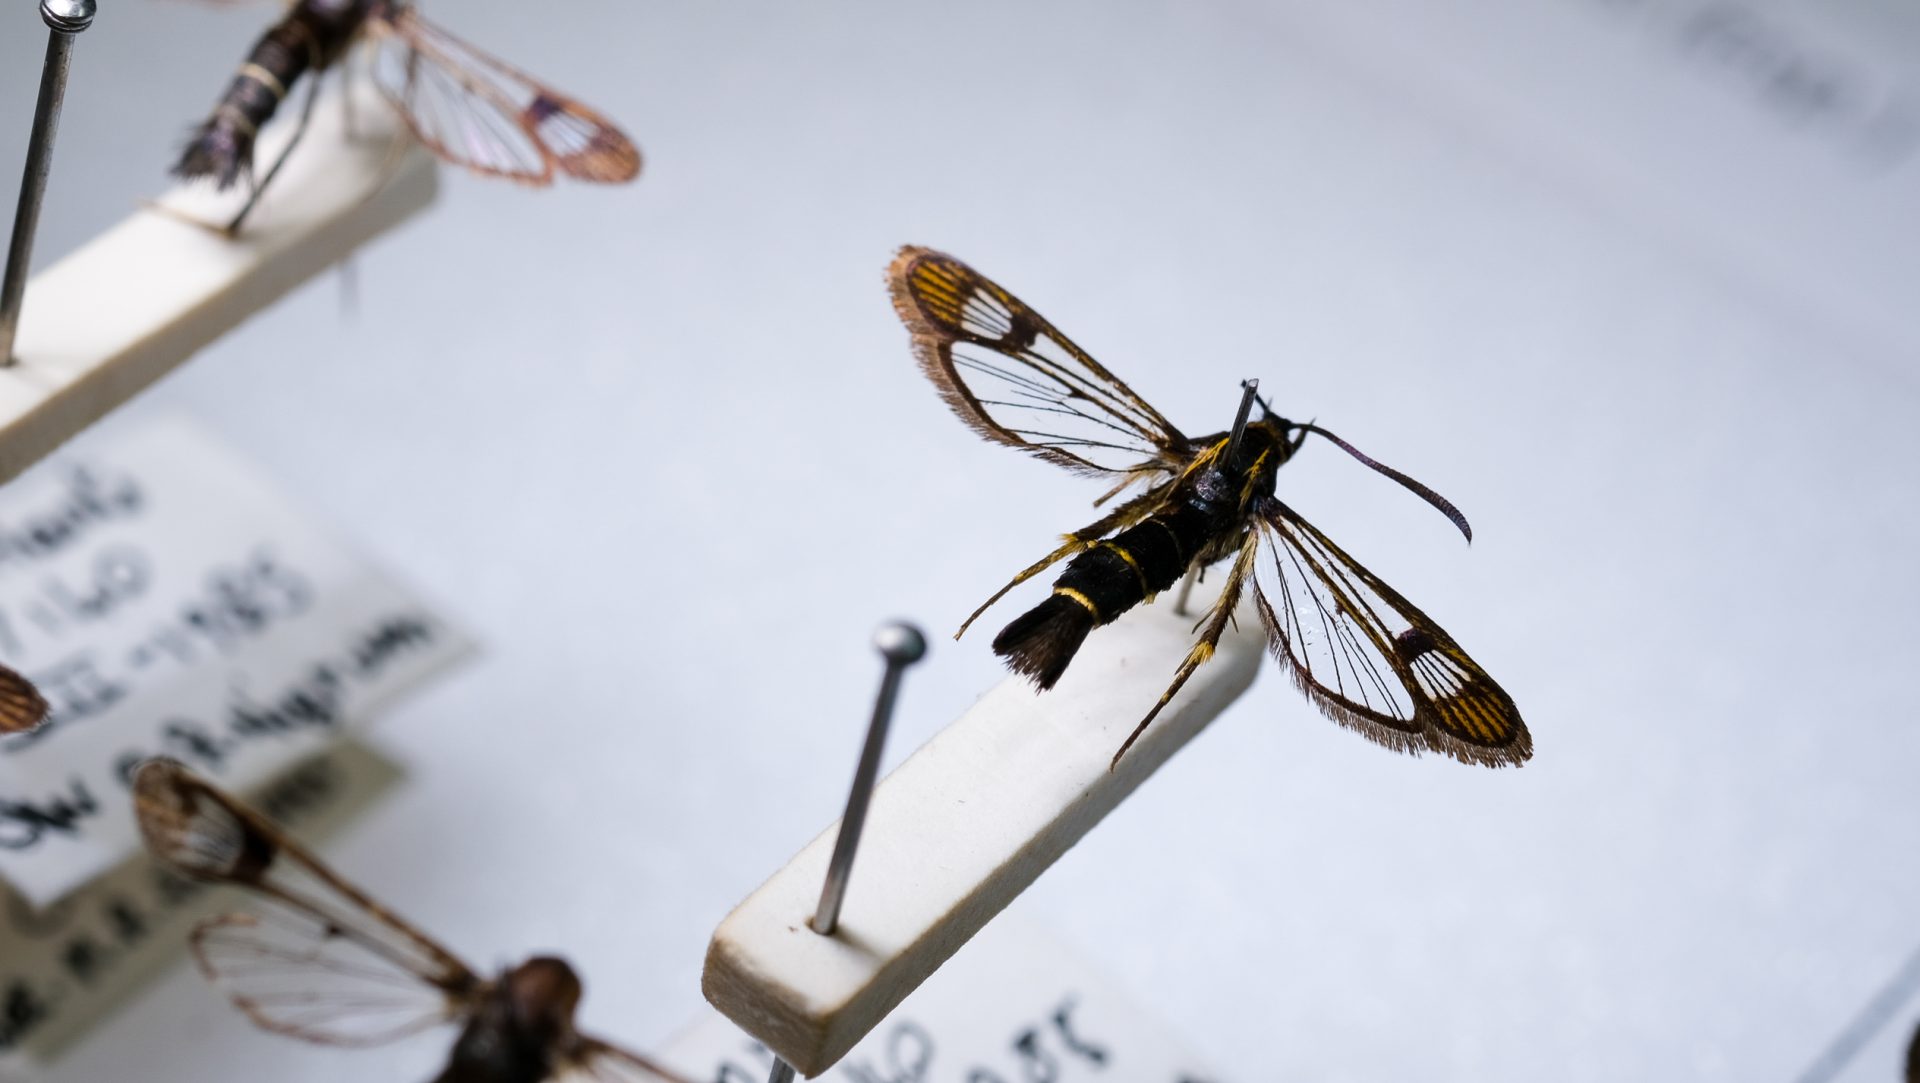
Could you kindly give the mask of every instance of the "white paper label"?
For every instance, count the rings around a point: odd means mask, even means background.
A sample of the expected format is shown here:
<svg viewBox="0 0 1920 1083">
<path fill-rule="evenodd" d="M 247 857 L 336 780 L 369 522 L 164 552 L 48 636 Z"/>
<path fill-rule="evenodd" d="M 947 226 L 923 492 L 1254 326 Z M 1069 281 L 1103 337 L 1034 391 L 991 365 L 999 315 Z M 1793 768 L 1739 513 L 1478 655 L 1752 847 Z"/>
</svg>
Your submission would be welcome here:
<svg viewBox="0 0 1920 1083">
<path fill-rule="evenodd" d="M 846 1083 L 1216 1083 L 1224 1078 L 1208 1069 L 1174 1037 L 1167 1025 L 1117 993 L 1110 981 L 1035 924 L 1005 912 L 990 923 L 839 1062 L 818 1078 Z M 663 1051 L 662 1059 L 697 1083 L 765 1083 L 772 1065 L 771 1053 L 716 1011 L 710 1010 Z"/>
<path fill-rule="evenodd" d="M 185 421 L 166 418 L 41 464 L 0 492 L 0 659 L 32 677 L 53 704 L 53 717 L 38 732 L 0 739 L 0 875 L 35 906 L 44 906 L 125 860 L 137 845 L 125 773 L 144 756 L 170 754 L 232 788 L 250 789 L 324 747 L 340 729 L 466 652 L 470 643 L 413 593 L 337 544 L 254 472 Z"/>
</svg>

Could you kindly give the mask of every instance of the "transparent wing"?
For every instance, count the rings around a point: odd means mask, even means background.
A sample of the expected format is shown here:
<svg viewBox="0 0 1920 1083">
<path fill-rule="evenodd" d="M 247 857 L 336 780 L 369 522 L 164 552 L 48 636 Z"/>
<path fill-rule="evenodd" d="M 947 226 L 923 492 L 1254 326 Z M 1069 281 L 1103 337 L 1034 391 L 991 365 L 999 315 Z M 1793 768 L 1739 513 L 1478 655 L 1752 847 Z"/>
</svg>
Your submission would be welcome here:
<svg viewBox="0 0 1920 1083">
<path fill-rule="evenodd" d="M 633 180 L 642 164 L 637 148 L 614 124 L 593 110 L 420 18 L 411 8 L 369 22 L 375 50 L 373 69 L 375 81 L 421 142 L 441 158 L 475 172 L 540 185 L 550 183 L 556 171 L 585 182 L 618 183 Z"/>
<path fill-rule="evenodd" d="M 983 436 L 1079 472 L 1107 475 L 1177 474 L 1193 456 L 1189 440 L 1157 411 L 1023 302 L 958 260 L 924 248 L 905 247 L 887 272 L 895 309 L 912 334 L 916 357 L 951 409 Z"/>
<path fill-rule="evenodd" d="M 1273 652 L 1298 685 L 1328 716 L 1391 748 L 1405 752 L 1435 751 L 1469 763 L 1496 766 L 1521 764 L 1531 756 L 1531 738 L 1511 698 L 1439 626 L 1277 499 L 1261 510 L 1261 551 L 1255 569 L 1256 600 Z"/>
<path fill-rule="evenodd" d="M 225 914 L 202 923 L 191 933 L 190 946 L 202 970 L 243 1013 L 263 1028 L 318 1043 L 353 1046 L 378 1045 L 452 1020 L 462 1009 L 458 999 L 348 935 L 335 931 L 310 914 L 276 908 L 262 912 Z"/>
<path fill-rule="evenodd" d="M 562 1062 L 547 1083 L 690 1083 L 686 1078 L 653 1061 L 598 1039 L 581 1038 L 575 1054 Z"/>
<path fill-rule="evenodd" d="M 133 783 L 136 814 L 147 847 L 160 861 L 186 876 L 248 889 L 274 905 L 262 914 L 234 914 L 212 919 L 195 929 L 189 942 L 202 969 L 258 1026 L 314 1042 L 348 1045 L 374 1045 L 465 1015 L 482 982 L 453 955 L 342 879 L 261 816 L 172 760 L 158 759 L 142 764 Z"/>
<path fill-rule="evenodd" d="M 39 726 L 47 718 L 49 703 L 29 679 L 9 667 L 0 664 L 0 734 L 27 732 Z"/>
</svg>

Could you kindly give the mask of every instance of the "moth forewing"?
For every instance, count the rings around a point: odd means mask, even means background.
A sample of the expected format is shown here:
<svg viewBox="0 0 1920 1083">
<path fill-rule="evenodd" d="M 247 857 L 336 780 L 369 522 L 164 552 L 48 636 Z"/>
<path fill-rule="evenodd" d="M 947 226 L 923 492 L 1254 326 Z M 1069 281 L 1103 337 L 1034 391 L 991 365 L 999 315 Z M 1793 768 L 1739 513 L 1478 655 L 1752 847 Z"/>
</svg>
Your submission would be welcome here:
<svg viewBox="0 0 1920 1083">
<path fill-rule="evenodd" d="M 381 1045 L 465 1017 L 485 987 L 477 981 L 452 984 L 403 967 L 369 941 L 303 910 L 274 907 L 255 912 L 229 913 L 203 921 L 190 933 L 189 947 L 200 969 L 255 1026 L 313 1043 L 353 1047 Z"/>
<path fill-rule="evenodd" d="M 199 966 L 257 1026 L 310 1042 L 344 1046 L 377 1045 L 450 1021 L 463 1025 L 438 1083 L 638 1083 L 644 1081 L 686 1082 L 645 1058 L 576 1032 L 572 1021 L 583 987 L 569 964 L 553 956 L 537 956 L 485 981 L 454 956 L 332 871 L 257 813 L 172 760 L 150 760 L 133 779 L 140 830 L 156 857 L 182 874 L 247 889 L 269 904 L 258 912 L 227 914 L 200 923 L 189 940 Z"/>
<path fill-rule="evenodd" d="M 374 1044 L 451 1018 L 482 981 L 462 961 L 333 871 L 269 821 L 175 761 L 157 758 L 141 765 L 134 778 L 135 813 L 149 852 L 173 870 L 192 878 L 240 887 L 269 904 L 262 913 L 216 917 L 198 927 L 189 942 L 202 968 L 244 1012 L 262 1026 L 313 1041 L 349 1045 Z"/>
<path fill-rule="evenodd" d="M 1329 717 L 1390 748 L 1405 752 L 1434 751 L 1464 762 L 1490 766 L 1517 765 L 1531 757 L 1531 739 L 1510 697 L 1431 619 L 1277 499 L 1263 509 L 1268 559 L 1261 562 L 1254 582 L 1272 651 L 1300 689 Z"/>
<path fill-rule="evenodd" d="M 419 16 L 411 7 L 389 8 L 376 17 L 374 80 L 420 141 L 444 160 L 475 172 L 537 186 L 549 184 L 557 172 L 578 180 L 597 183 L 623 183 L 635 179 L 641 168 L 640 152 L 621 131 L 601 114 Z"/>
<path fill-rule="evenodd" d="M 889 269 L 888 282 L 896 311 L 911 332 L 915 356 L 945 402 L 970 427 L 985 438 L 1020 449 L 1077 472 L 1100 475 L 1179 470 L 1190 455 L 1187 438 L 1126 385 L 1017 297 L 948 255 L 912 246 L 901 249 Z"/>
</svg>

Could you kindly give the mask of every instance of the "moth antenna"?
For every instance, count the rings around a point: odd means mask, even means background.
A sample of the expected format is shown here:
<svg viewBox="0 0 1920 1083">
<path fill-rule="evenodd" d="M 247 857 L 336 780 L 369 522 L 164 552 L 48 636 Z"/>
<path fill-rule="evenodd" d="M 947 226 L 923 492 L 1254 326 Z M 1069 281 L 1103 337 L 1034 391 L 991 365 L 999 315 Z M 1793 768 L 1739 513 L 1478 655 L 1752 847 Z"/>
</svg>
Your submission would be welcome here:
<svg viewBox="0 0 1920 1083">
<path fill-rule="evenodd" d="M 1448 518 L 1462 533 L 1468 541 L 1472 540 L 1472 529 L 1466 518 L 1455 505 L 1426 485 L 1399 471 L 1368 456 L 1349 443 L 1332 433 L 1311 423 L 1296 425 L 1301 430 L 1321 435 L 1371 469 L 1394 480 L 1433 506 Z"/>
</svg>

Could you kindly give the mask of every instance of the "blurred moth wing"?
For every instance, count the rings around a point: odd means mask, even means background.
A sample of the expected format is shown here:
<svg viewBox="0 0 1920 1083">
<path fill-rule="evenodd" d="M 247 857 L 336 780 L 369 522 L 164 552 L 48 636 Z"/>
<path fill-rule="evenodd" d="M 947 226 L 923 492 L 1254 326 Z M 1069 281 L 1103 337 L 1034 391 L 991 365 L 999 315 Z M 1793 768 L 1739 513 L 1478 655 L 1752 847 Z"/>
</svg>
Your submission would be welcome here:
<svg viewBox="0 0 1920 1083">
<path fill-rule="evenodd" d="M 623 132 L 601 114 L 422 18 L 413 8 L 394 5 L 367 23 L 375 54 L 372 67 L 375 82 L 422 144 L 443 160 L 477 173 L 544 187 L 557 174 L 592 183 L 625 183 L 636 178 L 642 165 L 639 151 Z"/>
<path fill-rule="evenodd" d="M 376 1045 L 465 1016 L 485 983 L 454 955 L 343 879 L 262 816 L 201 779 L 177 761 L 156 758 L 140 766 L 133 784 L 138 825 L 150 852 L 169 868 L 191 878 L 240 887 L 273 904 L 263 912 L 227 914 L 204 921 L 191 933 L 190 946 L 203 972 L 258 1026 L 312 1042 L 348 1046 Z"/>
</svg>

